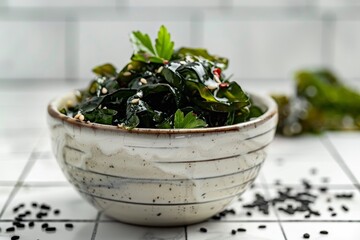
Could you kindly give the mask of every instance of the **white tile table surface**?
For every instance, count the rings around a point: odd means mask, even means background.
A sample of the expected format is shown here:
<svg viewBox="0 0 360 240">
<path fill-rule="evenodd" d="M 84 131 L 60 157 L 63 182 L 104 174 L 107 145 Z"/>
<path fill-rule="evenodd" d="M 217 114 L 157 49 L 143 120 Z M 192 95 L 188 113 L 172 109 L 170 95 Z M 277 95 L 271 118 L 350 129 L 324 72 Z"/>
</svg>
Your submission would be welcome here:
<svg viewBox="0 0 360 240">
<path fill-rule="evenodd" d="M 19 235 L 21 239 L 42 239 L 111 240 L 115 239 L 134 240 L 219 240 L 223 239 L 260 240 L 270 239 L 279 240 L 290 240 L 303 239 L 303 233 L 310 233 L 310 239 L 337 239 L 360 240 L 360 132 L 350 133 L 329 133 L 313 136 L 306 136 L 290 139 L 277 136 L 270 149 L 268 158 L 253 188 L 247 191 L 229 207 L 235 210 L 235 214 L 230 214 L 218 221 L 213 219 L 195 225 L 171 228 L 157 228 L 136 226 L 119 223 L 100 214 L 73 189 L 63 176 L 51 152 L 45 118 L 47 102 L 53 97 L 74 88 L 74 86 L 54 86 L 50 88 L 42 87 L 18 90 L 14 88 L 0 90 L 0 240 L 10 239 L 14 235 Z M 259 193 L 268 199 L 273 197 L 286 186 L 295 190 L 302 189 L 304 178 L 312 184 L 310 192 L 319 196 L 314 207 L 321 215 L 305 219 L 303 214 L 288 215 L 277 208 L 283 205 L 270 206 L 269 214 L 265 215 L 254 209 L 244 209 L 243 204 L 253 202 L 255 193 Z M 9 233 L 5 230 L 12 225 L 12 221 L 16 215 L 12 209 L 23 202 L 26 208 L 33 211 L 27 218 L 35 221 L 33 228 L 17 228 L 14 233 Z M 44 220 L 38 220 L 35 215 L 37 211 L 30 205 L 34 202 L 48 204 L 53 208 Z M 48 233 L 40 226 L 45 222 L 56 228 L 56 232 Z M 335 194 L 352 193 L 353 199 L 335 199 Z M 246 232 L 238 232 L 233 236 L 231 230 L 245 227 Z M 73 229 L 64 228 L 68 221 L 74 225 Z M 321 193 L 318 188 L 327 186 L 327 192 Z M 332 217 L 329 207 L 333 208 L 337 215 Z M 329 235 L 320 235 L 320 230 L 327 230 Z M 53 209 L 60 209 L 60 214 L 56 215 Z M 201 232 L 199 228 L 207 228 L 207 233 Z M 259 229 L 259 225 L 266 225 L 265 229 Z M 342 209 L 344 204 L 350 211 Z"/>
</svg>

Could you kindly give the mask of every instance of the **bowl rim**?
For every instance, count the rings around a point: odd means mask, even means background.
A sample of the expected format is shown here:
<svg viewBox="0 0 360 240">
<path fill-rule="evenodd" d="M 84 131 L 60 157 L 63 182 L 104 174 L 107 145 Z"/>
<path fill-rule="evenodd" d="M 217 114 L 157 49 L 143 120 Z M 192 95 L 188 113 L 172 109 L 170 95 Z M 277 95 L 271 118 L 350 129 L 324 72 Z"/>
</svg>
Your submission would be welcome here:
<svg viewBox="0 0 360 240">
<path fill-rule="evenodd" d="M 197 133 L 201 134 L 208 133 L 220 132 L 237 131 L 248 128 L 252 126 L 256 126 L 265 122 L 277 115 L 278 110 L 277 105 L 273 99 L 270 96 L 251 93 L 249 93 L 250 96 L 260 102 L 268 108 L 262 115 L 258 117 L 245 122 L 240 123 L 231 125 L 216 127 L 201 128 L 183 129 L 166 129 L 144 128 L 134 128 L 130 130 L 122 128 L 112 125 L 107 125 L 95 123 L 88 123 L 65 115 L 61 113 L 58 109 L 59 102 L 64 99 L 74 96 L 75 92 L 70 92 L 70 93 L 54 99 L 48 104 L 47 111 L 49 116 L 55 119 L 60 120 L 65 124 L 66 123 L 74 126 L 95 129 L 99 129 L 103 130 L 124 132 L 128 133 L 153 134 L 192 134 Z"/>
</svg>

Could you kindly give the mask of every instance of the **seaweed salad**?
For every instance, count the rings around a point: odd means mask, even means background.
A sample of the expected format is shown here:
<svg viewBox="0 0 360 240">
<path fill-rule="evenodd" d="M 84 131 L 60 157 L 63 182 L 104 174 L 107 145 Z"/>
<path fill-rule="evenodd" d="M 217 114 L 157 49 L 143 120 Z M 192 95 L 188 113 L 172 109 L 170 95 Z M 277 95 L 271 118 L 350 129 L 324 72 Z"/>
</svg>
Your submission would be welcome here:
<svg viewBox="0 0 360 240">
<path fill-rule="evenodd" d="M 78 91 L 77 96 L 78 103 L 69 103 L 67 107 L 59 111 L 80 121 L 111 125 L 127 129 L 140 128 L 193 128 L 225 126 L 243 122 L 263 114 L 259 107 L 252 105 L 250 96 L 235 82 L 225 76 L 224 71 L 228 65 L 228 59 L 209 54 L 207 50 L 199 48 L 180 48 L 174 51 L 174 43 L 171 39 L 171 35 L 165 27 L 161 26 L 154 44 L 148 35 L 138 31 L 131 32 L 130 38 L 134 51 L 129 62 L 119 72 L 114 65 L 107 63 L 96 67 L 92 70 L 96 76 L 91 82 L 88 88 Z"/>
</svg>

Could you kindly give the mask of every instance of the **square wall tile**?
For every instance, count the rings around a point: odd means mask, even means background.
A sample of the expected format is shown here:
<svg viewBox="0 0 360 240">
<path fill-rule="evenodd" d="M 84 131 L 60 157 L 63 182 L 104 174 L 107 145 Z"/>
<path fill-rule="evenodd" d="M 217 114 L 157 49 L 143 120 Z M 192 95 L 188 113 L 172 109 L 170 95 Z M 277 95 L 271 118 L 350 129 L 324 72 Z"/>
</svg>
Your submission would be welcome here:
<svg viewBox="0 0 360 240">
<path fill-rule="evenodd" d="M 176 1 L 160 0 L 154 0 L 150 1 L 146 0 L 137 0 L 135 1 L 128 1 L 128 6 L 133 7 L 170 7 L 168 6 L 175 7 L 210 7 L 221 6 L 224 1 L 218 0 L 199 0 L 195 1 L 189 0 Z"/>
<path fill-rule="evenodd" d="M 117 0 L 79 0 L 75 1 L 69 0 L 56 1 L 36 0 L 7 0 L 10 7 L 115 7 L 117 4 Z"/>
<path fill-rule="evenodd" d="M 334 69 L 338 72 L 341 77 L 345 78 L 360 78 L 360 70 L 357 63 L 360 61 L 360 21 L 338 21 L 335 23 L 334 32 L 333 48 L 334 50 L 333 61 L 333 65 Z"/>
<path fill-rule="evenodd" d="M 45 183 L 50 185 L 52 181 L 53 182 L 58 182 L 67 183 L 67 181 L 64 175 L 61 170 L 60 166 L 57 163 L 54 157 L 52 157 L 48 159 L 38 159 L 27 176 L 25 180 L 25 183 L 29 182 L 34 183 Z"/>
<path fill-rule="evenodd" d="M 253 240 L 274 240 L 272 239 L 280 240 L 284 239 L 283 235 L 281 231 L 279 223 L 257 222 L 259 223 L 243 222 L 233 222 L 221 223 L 206 222 L 198 224 L 192 225 L 187 227 L 188 235 L 188 240 L 206 240 L 217 239 L 226 240 L 230 239 Z M 232 234 L 232 230 L 237 230 L 238 228 L 242 228 L 246 230 L 245 232 L 236 232 L 236 234 Z M 200 228 L 206 228 L 207 232 L 205 233 L 200 231 Z M 265 225 L 267 228 L 259 228 L 260 225 Z"/>
<path fill-rule="evenodd" d="M 2 209 L 10 194 L 13 188 L 14 187 L 8 187 L 0 186 L 0 209 Z"/>
<path fill-rule="evenodd" d="M 240 21 L 231 20 L 231 18 L 240 18 L 233 12 L 227 15 L 223 13 L 210 11 L 205 16 L 203 37 L 204 47 L 209 49 L 210 53 L 221 55 L 229 58 L 229 65 L 228 74 L 234 74 L 234 78 L 269 78 L 292 79 L 294 71 L 307 66 L 318 66 L 321 62 L 321 23 L 317 21 L 303 20 L 293 20 L 283 21 L 279 20 L 261 21 Z"/>
<path fill-rule="evenodd" d="M 5 79 L 44 79 L 48 80 L 52 78 L 64 78 L 65 74 L 65 61 L 64 57 L 65 51 L 65 24 L 62 22 L 48 22 L 26 21 L 0 21 L 0 38 L 3 46 L 0 50 L 0 78 Z"/>
<path fill-rule="evenodd" d="M 324 155 L 322 154 L 328 154 L 328 151 L 324 145 L 323 145 L 321 137 L 312 135 L 308 134 L 310 135 L 305 135 L 292 138 L 284 137 L 280 135 L 276 135 L 273 141 L 269 147 L 269 155 L 282 155 L 286 156 L 291 155 L 295 155 L 307 153 Z"/>
<path fill-rule="evenodd" d="M 173 228 L 159 228 L 143 227 L 125 224 L 118 222 L 100 222 L 98 226 L 96 237 L 95 239 L 100 240 L 126 239 L 127 240 L 150 239 L 164 239 L 181 240 L 185 240 L 185 232 L 183 227 Z"/>
<path fill-rule="evenodd" d="M 95 220 L 97 215 L 97 210 L 86 201 L 77 193 L 75 189 L 69 186 L 59 186 L 45 187 L 41 186 L 37 187 L 28 187 L 24 186 L 19 189 L 12 201 L 6 210 L 2 218 L 5 219 L 12 219 L 18 214 L 22 212 L 22 210 L 15 214 L 12 209 L 22 203 L 26 205 L 23 210 L 30 210 L 32 213 L 24 219 L 36 219 L 36 214 L 40 211 L 39 207 L 34 208 L 30 205 L 34 202 L 40 204 L 45 203 L 51 207 L 47 217 L 42 218 L 45 220 L 50 219 L 55 220 L 59 219 L 74 220 Z M 61 211 L 58 216 L 53 213 L 54 209 L 58 209 Z"/>
<path fill-rule="evenodd" d="M 0 181 L 3 181 L 16 182 L 19 178 L 25 167 L 27 162 L 28 162 L 28 158 L 23 158 L 21 159 L 10 159 L 0 160 Z"/>
<path fill-rule="evenodd" d="M 152 39 L 155 39 L 158 30 L 161 25 L 166 25 L 171 35 L 171 36 L 175 43 L 175 47 L 185 46 L 189 46 L 191 42 L 190 29 L 190 22 L 188 21 L 180 22 L 182 21 L 172 22 L 156 21 L 138 22 L 134 21 L 130 22 L 126 21 L 113 21 L 111 22 L 104 21 L 100 22 L 79 22 L 79 70 L 78 77 L 86 82 L 93 78 L 92 68 L 103 63 L 113 63 L 120 71 L 126 63 L 128 63 L 133 52 L 131 42 L 130 44 L 129 36 L 132 31 L 139 30 L 150 35 Z"/>
</svg>

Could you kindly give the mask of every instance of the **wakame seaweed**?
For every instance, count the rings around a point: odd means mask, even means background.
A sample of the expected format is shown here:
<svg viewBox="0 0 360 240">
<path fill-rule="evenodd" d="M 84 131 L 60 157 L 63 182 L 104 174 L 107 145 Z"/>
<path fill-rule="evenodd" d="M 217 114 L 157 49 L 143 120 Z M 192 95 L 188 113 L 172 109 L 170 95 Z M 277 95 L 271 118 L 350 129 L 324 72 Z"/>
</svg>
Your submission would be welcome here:
<svg viewBox="0 0 360 240">
<path fill-rule="evenodd" d="M 288 136 L 293 136 L 308 132 L 313 133 L 320 133 L 327 130 L 360 130 L 360 93 L 357 91 L 344 85 L 336 75 L 327 69 L 321 69 L 319 70 L 303 70 L 299 71 L 295 74 L 296 88 L 296 93 L 294 96 L 278 95 L 273 96 L 277 103 L 279 108 L 279 114 L 278 133 Z"/>
<path fill-rule="evenodd" d="M 259 107 L 252 106 L 250 98 L 237 83 L 229 80 L 222 72 L 228 67 L 228 59 L 212 55 L 204 49 L 192 48 L 181 48 L 175 51 L 174 44 L 169 33 L 165 27 L 161 26 L 154 45 L 148 35 L 137 31 L 131 33 L 130 38 L 134 51 L 129 63 L 119 71 L 111 64 L 104 64 L 93 69 L 96 77 L 90 84 L 88 88 L 79 91 L 77 103 L 59 111 L 82 121 L 119 126 L 128 129 L 137 128 L 188 128 L 215 127 L 240 123 L 263 114 Z"/>
</svg>

